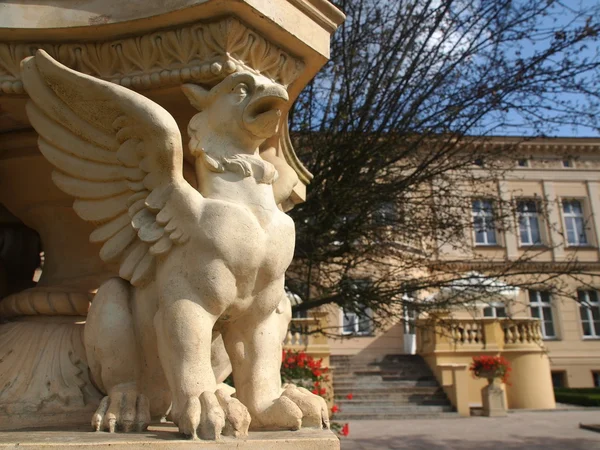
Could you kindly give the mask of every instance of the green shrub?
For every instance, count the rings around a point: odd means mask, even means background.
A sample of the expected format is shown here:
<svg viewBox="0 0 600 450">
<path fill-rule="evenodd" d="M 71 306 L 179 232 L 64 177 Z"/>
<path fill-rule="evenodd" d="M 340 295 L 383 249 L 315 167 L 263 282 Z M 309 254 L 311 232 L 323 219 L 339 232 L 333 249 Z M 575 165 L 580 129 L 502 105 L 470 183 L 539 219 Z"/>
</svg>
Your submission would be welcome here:
<svg viewBox="0 0 600 450">
<path fill-rule="evenodd" d="M 600 407 L 600 389 L 588 388 L 557 388 L 555 391 L 556 402 L 585 406 Z"/>
</svg>

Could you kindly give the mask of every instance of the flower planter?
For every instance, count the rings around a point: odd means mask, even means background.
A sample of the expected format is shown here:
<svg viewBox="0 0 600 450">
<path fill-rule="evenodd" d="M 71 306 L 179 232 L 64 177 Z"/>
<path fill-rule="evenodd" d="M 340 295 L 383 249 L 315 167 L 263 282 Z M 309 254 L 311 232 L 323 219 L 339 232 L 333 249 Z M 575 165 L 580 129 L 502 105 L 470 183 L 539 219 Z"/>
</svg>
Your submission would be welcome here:
<svg viewBox="0 0 600 450">
<path fill-rule="evenodd" d="M 490 417 L 502 417 L 507 416 L 507 410 L 505 400 L 504 391 L 502 387 L 502 382 L 500 377 L 489 376 L 491 375 L 486 373 L 486 376 L 481 378 L 487 378 L 488 384 L 481 390 L 482 396 L 483 415 Z"/>
<path fill-rule="evenodd" d="M 490 417 L 502 417 L 507 415 L 506 402 L 502 383 L 507 382 L 508 376 L 511 370 L 510 365 L 507 360 L 500 356 L 481 356 L 473 358 L 473 362 L 470 369 L 476 377 L 487 379 L 488 383 L 481 391 L 482 397 L 483 415 Z"/>
</svg>

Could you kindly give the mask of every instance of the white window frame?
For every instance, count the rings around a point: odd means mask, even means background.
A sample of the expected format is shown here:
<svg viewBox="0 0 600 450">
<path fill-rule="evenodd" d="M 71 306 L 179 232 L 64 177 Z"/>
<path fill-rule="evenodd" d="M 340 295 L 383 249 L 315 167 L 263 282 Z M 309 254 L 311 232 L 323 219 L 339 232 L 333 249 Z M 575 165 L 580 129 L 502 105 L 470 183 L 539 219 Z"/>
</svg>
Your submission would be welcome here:
<svg viewBox="0 0 600 450">
<path fill-rule="evenodd" d="M 594 322 L 593 314 L 593 310 L 595 307 L 598 311 L 598 315 L 600 316 L 600 292 L 593 290 L 578 290 L 578 297 L 580 305 L 580 310 L 582 333 L 584 339 L 600 339 L 600 323 L 597 328 L 594 326 Z M 584 325 L 587 321 L 591 334 L 586 335 Z"/>
<path fill-rule="evenodd" d="M 552 302 L 552 298 L 549 292 L 540 290 L 528 290 L 529 298 L 529 303 L 531 316 L 536 318 L 533 312 L 535 308 L 537 312 L 537 317 L 540 321 L 540 327 L 543 339 L 546 340 L 554 340 L 558 339 L 557 329 Z M 547 322 L 551 323 L 553 331 L 553 334 L 548 333 L 546 326 Z M 544 314 L 544 310 L 548 310 L 550 314 L 550 321 L 546 320 Z M 547 297 L 547 301 L 543 300 Z"/>
<path fill-rule="evenodd" d="M 540 206 L 538 201 L 536 199 L 522 198 L 517 200 L 517 209 L 519 232 L 519 241 L 521 246 L 536 246 L 543 245 L 541 219 L 539 213 Z M 535 205 L 535 211 L 523 211 L 520 206 L 521 204 L 531 203 Z M 533 223 L 537 224 L 537 233 L 539 237 L 538 241 L 534 243 L 533 234 Z M 528 241 L 523 241 L 523 231 L 525 231 L 527 235 Z"/>
<path fill-rule="evenodd" d="M 377 210 L 373 213 L 372 217 L 372 221 L 374 225 L 381 226 L 390 226 L 397 225 L 398 217 L 398 213 L 395 202 L 388 201 L 381 204 Z"/>
<path fill-rule="evenodd" d="M 484 318 L 504 318 L 508 317 L 506 304 L 499 302 L 493 302 L 483 307 L 482 314 Z M 500 310 L 504 310 L 503 315 L 498 315 Z M 492 315 L 486 315 L 486 310 L 490 311 Z"/>
<path fill-rule="evenodd" d="M 562 199 L 562 209 L 565 234 L 565 238 L 568 246 L 586 246 L 590 245 L 589 239 L 586 232 L 585 205 L 583 200 L 574 198 Z M 574 205 L 573 204 L 578 202 L 581 213 L 574 212 L 572 206 L 570 207 L 570 211 L 566 210 L 567 205 Z M 573 228 L 574 241 L 569 241 L 569 223 Z M 577 223 L 580 223 L 581 229 L 577 230 Z"/>
<path fill-rule="evenodd" d="M 405 293 L 402 297 L 403 303 L 404 335 L 412 335 L 416 334 L 416 321 L 418 317 L 417 311 L 414 306 L 415 299 L 409 295 Z"/>
<path fill-rule="evenodd" d="M 371 315 L 372 317 L 372 312 L 370 308 L 367 308 L 366 313 L 367 314 L 366 318 L 361 318 L 361 316 L 355 312 L 351 311 L 346 312 L 342 307 L 340 310 L 340 323 L 341 321 L 342 334 L 348 336 L 352 335 L 357 336 L 373 336 L 373 329 Z M 344 321 L 351 319 L 352 329 L 348 330 Z M 369 326 L 365 329 L 361 329 L 361 324 L 365 323 Z"/>
<path fill-rule="evenodd" d="M 473 237 L 475 246 L 498 246 L 498 238 L 494 223 L 494 205 L 493 200 L 484 198 L 474 198 L 471 203 L 471 209 L 474 237 Z M 482 234 L 478 233 L 477 221 L 481 222 L 481 228 Z M 478 235 L 483 236 L 483 242 L 478 241 Z M 488 203 L 489 208 L 484 208 L 484 203 Z M 476 211 L 476 204 L 479 203 L 478 211 Z"/>
</svg>

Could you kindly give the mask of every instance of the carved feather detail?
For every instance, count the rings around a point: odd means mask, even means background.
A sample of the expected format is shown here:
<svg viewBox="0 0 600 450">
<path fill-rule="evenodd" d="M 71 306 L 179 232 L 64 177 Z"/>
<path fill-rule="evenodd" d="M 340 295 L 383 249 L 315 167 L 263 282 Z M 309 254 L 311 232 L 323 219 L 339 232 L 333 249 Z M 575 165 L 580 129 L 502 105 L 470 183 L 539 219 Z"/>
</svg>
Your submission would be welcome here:
<svg viewBox="0 0 600 450">
<path fill-rule="evenodd" d="M 139 94 L 119 86 L 73 71 L 56 62 L 41 49 L 34 56 L 22 61 L 23 84 L 31 99 L 27 105 L 27 114 L 40 137 L 38 143 L 41 152 L 56 168 L 52 178 L 59 188 L 74 198 L 73 208 L 82 219 L 92 222 L 97 226 L 90 236 L 90 241 L 101 244 L 100 256 L 105 262 L 119 264 L 119 275 L 137 287 L 154 278 L 155 256 L 168 254 L 174 243 L 178 245 L 188 240 L 189 234 L 175 223 L 177 214 L 187 215 L 197 207 L 194 203 L 201 200 L 201 195 L 187 184 L 182 175 L 183 158 L 180 133 L 175 121 L 164 109 Z"/>
</svg>

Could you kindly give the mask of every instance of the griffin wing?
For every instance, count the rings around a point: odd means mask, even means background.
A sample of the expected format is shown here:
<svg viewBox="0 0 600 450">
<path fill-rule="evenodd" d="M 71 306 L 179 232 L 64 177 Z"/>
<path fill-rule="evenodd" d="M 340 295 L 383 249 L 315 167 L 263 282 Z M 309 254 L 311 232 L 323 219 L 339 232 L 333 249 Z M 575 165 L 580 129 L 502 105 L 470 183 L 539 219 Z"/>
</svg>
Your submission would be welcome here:
<svg viewBox="0 0 600 450">
<path fill-rule="evenodd" d="M 23 84 L 31 99 L 25 107 L 31 123 L 39 135 L 38 143 L 40 151 L 56 168 L 52 175 L 54 183 L 63 191 L 75 198 L 73 208 L 81 218 L 94 223 L 96 227 L 89 237 L 91 242 L 101 243 L 100 258 L 106 262 L 119 264 L 119 275 L 135 286 L 144 285 L 154 274 L 155 256 L 167 253 L 173 245 L 185 243 L 189 236 L 181 219 L 199 210 L 201 195 L 186 182 L 182 174 L 183 157 L 181 136 L 176 122 L 166 110 L 148 99 L 130 90 L 69 69 L 53 59 L 44 50 L 38 50 L 35 56 L 25 59 L 21 64 Z"/>
</svg>

